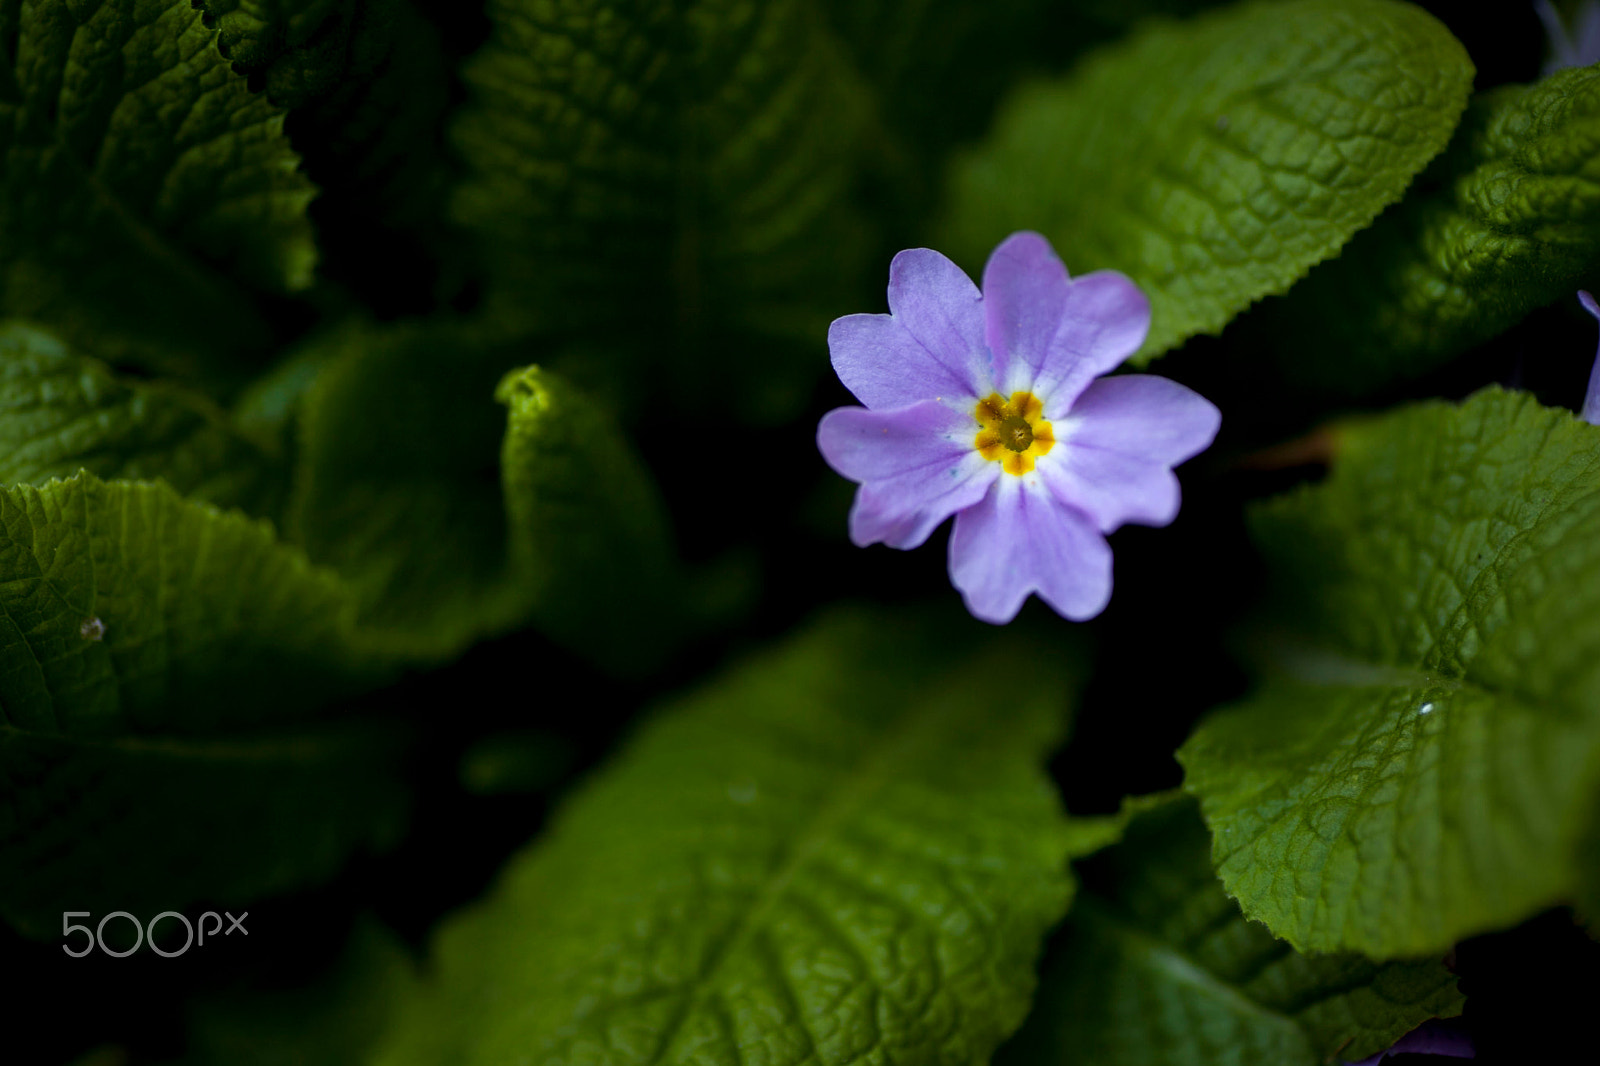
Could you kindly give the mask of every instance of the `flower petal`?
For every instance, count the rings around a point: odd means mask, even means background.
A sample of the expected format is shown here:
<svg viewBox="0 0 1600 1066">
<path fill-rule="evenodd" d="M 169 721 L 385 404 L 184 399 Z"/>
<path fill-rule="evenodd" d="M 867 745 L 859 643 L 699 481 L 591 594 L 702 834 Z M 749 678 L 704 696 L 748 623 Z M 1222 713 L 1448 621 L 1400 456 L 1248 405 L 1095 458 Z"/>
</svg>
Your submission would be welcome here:
<svg viewBox="0 0 1600 1066">
<path fill-rule="evenodd" d="M 1046 239 L 1035 233 L 1019 231 L 996 248 L 985 268 L 983 291 L 986 314 L 986 335 L 1003 393 L 1029 388 L 1046 401 L 1045 418 L 1053 418 L 1065 411 L 1093 379 L 1117 367 L 1142 344 L 1150 323 L 1149 302 L 1129 278 L 1113 271 L 1100 271 L 1072 280 Z"/>
<path fill-rule="evenodd" d="M 1457 1026 L 1454 1019 L 1434 1019 L 1425 1022 L 1400 1038 L 1394 1045 L 1366 1059 L 1347 1066 L 1374 1066 L 1392 1056 L 1405 1055 L 1421 1055 L 1460 1058 L 1476 1058 L 1475 1047 L 1470 1034 Z"/>
<path fill-rule="evenodd" d="M 940 397 L 975 397 L 979 394 L 964 374 L 959 374 L 935 358 L 895 317 L 882 314 L 855 314 L 836 319 L 829 327 L 828 340 L 832 364 L 841 381 L 859 401 L 874 410 L 893 409 Z"/>
<path fill-rule="evenodd" d="M 929 249 L 911 249 L 899 252 L 891 263 L 888 296 L 891 315 L 856 314 L 835 320 L 829 328 L 830 354 L 836 373 L 853 394 L 871 410 L 888 409 L 937 398 L 977 397 L 990 390 L 990 360 L 984 341 L 982 295 L 964 272 L 944 255 Z"/>
<path fill-rule="evenodd" d="M 1139 348 L 1148 333 L 1151 319 L 1150 304 L 1140 289 L 1126 276 L 1114 271 L 1098 271 L 1076 278 L 1070 285 L 1060 326 L 1046 362 L 1037 373 L 1035 389 L 1046 401 L 1045 418 L 1053 418 L 1067 410 L 1095 379 L 1120 365 Z"/>
<path fill-rule="evenodd" d="M 1090 447 L 1168 466 L 1175 466 L 1209 447 L 1220 426 L 1221 415 L 1215 405 L 1179 383 L 1155 375 L 1121 375 L 1092 382 L 1067 413 L 1053 424 L 1059 447 Z"/>
<path fill-rule="evenodd" d="M 1069 281 L 1067 270 L 1046 239 L 1037 233 L 1024 231 L 1012 234 L 991 253 L 983 274 L 986 339 L 996 365 L 996 377 L 1005 392 L 1032 388 L 1039 369 L 1046 364 L 1066 306 Z"/>
<path fill-rule="evenodd" d="M 1036 470 L 1040 479 L 1059 502 L 1082 511 L 1092 518 L 1102 533 L 1109 533 L 1128 522 L 1152 526 L 1165 526 L 1174 520 L 1179 510 L 1181 498 L 1180 484 L 1168 465 L 1089 446 L 1058 446 L 1037 460 Z"/>
<path fill-rule="evenodd" d="M 978 395 L 989 385 L 990 357 L 986 346 L 982 294 L 968 276 L 953 262 L 935 250 L 920 248 L 900 251 L 891 262 L 888 300 L 891 313 L 926 350 Z"/>
<path fill-rule="evenodd" d="M 1600 425 L 1600 351 L 1597 351 L 1596 358 L 1591 370 L 1584 401 L 1580 410 L 1580 418 L 1588 423 Z M 1589 292 L 1580 290 L 1578 296 L 1581 305 L 1593 317 L 1600 321 L 1600 306 Z"/>
<path fill-rule="evenodd" d="M 850 407 L 828 412 L 818 427 L 818 446 L 826 460 L 839 474 L 861 483 L 850 517 L 851 538 L 859 547 L 880 541 L 894 548 L 913 548 L 923 543 L 937 526 L 955 512 L 976 503 L 999 473 L 999 465 L 985 461 L 973 448 L 974 420 L 937 402 L 929 401 L 892 411 L 874 411 Z"/>
<path fill-rule="evenodd" d="M 1112 584 L 1111 549 L 1088 516 L 1057 501 L 1042 485 L 1031 486 L 1022 479 L 1007 476 L 998 480 L 979 503 L 958 513 L 950 543 L 950 571 L 953 584 L 961 591 L 970 613 L 982 620 L 1001 625 L 1013 619 L 1028 595 L 1036 591 L 1055 611 L 1072 620 L 1088 620 L 1101 612 L 1109 600 Z"/>
</svg>

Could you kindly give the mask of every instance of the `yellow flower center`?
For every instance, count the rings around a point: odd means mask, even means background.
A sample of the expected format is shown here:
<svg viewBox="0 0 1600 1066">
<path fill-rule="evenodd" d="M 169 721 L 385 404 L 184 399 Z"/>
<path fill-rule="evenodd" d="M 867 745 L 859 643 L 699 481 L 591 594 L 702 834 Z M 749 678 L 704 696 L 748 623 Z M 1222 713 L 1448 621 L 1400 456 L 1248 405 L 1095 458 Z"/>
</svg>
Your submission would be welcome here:
<svg viewBox="0 0 1600 1066">
<path fill-rule="evenodd" d="M 1034 469 L 1036 457 L 1048 453 L 1055 443 L 1051 423 L 1042 419 L 1042 404 L 1031 392 L 1017 391 L 1007 401 L 997 393 L 979 401 L 974 412 L 980 427 L 975 439 L 975 448 L 985 459 L 999 461 L 1007 473 L 1020 476 Z"/>
</svg>

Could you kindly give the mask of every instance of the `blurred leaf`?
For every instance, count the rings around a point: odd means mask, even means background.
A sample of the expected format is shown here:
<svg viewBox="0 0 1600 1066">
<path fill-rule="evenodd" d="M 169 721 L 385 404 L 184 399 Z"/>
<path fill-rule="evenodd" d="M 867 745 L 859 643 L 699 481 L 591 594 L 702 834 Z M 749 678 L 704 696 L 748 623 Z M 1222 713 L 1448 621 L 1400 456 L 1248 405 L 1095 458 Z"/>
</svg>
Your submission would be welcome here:
<svg viewBox="0 0 1600 1066">
<path fill-rule="evenodd" d="M 1084 887 L 1045 973 L 1029 1022 L 1001 1054 L 1000 1063 L 1138 1064 L 1142 1066 L 1215 1066 L 1243 1062 L 1312 1066 L 1339 1058 L 1355 1060 L 1377 1053 L 1428 1017 L 1459 1014 L 1463 1002 L 1453 977 L 1438 960 L 1376 964 L 1356 954 L 1305 956 L 1245 917 L 1223 889 L 1210 863 L 1210 840 L 1193 800 L 1164 796 L 1137 801 L 1122 844 L 1078 866 Z"/>
<path fill-rule="evenodd" d="M 507 374 L 494 395 L 511 410 L 502 455 L 511 565 L 535 589 L 535 617 L 541 629 L 554 639 L 616 670 L 646 670 L 683 636 L 682 625 L 695 617 L 673 550 L 665 508 L 647 471 L 634 455 L 620 427 L 605 412 L 555 376 L 533 367 Z"/>
<path fill-rule="evenodd" d="M 305 208 L 314 194 L 282 132 L 283 115 L 233 74 L 190 0 L 112 0 L 90 5 L 0 0 L 0 30 L 9 63 L 0 73 L 0 263 L 0 314 L 37 319 L 95 354 L 165 370 L 226 376 L 229 358 L 260 352 L 272 338 L 240 283 L 281 291 L 309 285 L 316 255 Z"/>
<path fill-rule="evenodd" d="M 471 173 L 453 201 L 457 220 L 476 233 L 489 259 L 494 313 L 538 328 L 570 331 L 589 344 L 595 333 L 625 331 L 634 341 L 622 349 L 647 362 L 645 393 L 694 398 L 712 389 L 736 419 L 802 401 L 818 367 L 827 322 L 849 306 L 871 247 L 871 221 L 849 203 L 873 108 L 871 97 L 814 0 L 699 0 L 685 5 L 659 0 L 592 0 L 553 6 L 529 0 L 490 0 L 493 35 L 463 73 L 472 95 L 454 124 L 454 140 Z"/>
<path fill-rule="evenodd" d="M 190 1007 L 189 1048 L 177 1066 L 343 1066 L 364 1061 L 375 1042 L 393 1021 L 394 1006 L 416 985 L 415 966 L 403 947 L 389 931 L 370 918 L 359 919 L 346 945 L 331 969 L 306 986 L 287 989 L 235 989 L 203 997 Z"/>
<path fill-rule="evenodd" d="M 136 899 L 167 910 L 203 897 L 235 899 L 330 873 L 339 856 L 356 842 L 379 843 L 395 835 L 403 805 L 393 774 L 399 745 L 392 729 L 315 728 L 298 725 L 332 698 L 386 677 L 393 667 L 360 645 L 353 631 L 354 601 L 340 581 L 275 540 L 268 525 L 181 498 L 164 483 L 110 482 L 83 472 L 68 480 L 0 488 L 0 913 L 28 932 L 58 932 L 61 902 L 128 910 Z"/>
<path fill-rule="evenodd" d="M 1025 1014 L 1042 936 L 1064 911 L 1071 890 L 1065 861 L 1082 839 L 1065 817 L 1041 765 L 1064 725 L 1067 684 L 1059 658 L 1011 639 L 975 653 L 965 650 L 978 627 L 970 622 L 942 642 L 905 617 L 839 614 L 655 715 L 608 768 L 579 791 L 542 840 L 514 860 L 487 900 L 447 923 L 435 942 L 432 983 L 407 1010 L 377 1061 L 482 1063 L 507 1061 L 728 1062 L 984 1061 Z"/>
<path fill-rule="evenodd" d="M 430 658 L 451 656 L 482 635 L 514 625 L 527 611 L 528 593 L 506 580 L 506 521 L 497 459 L 506 423 L 493 398 L 496 383 L 515 355 L 477 343 L 449 323 L 386 328 L 350 324 L 311 339 L 297 357 L 317 367 L 316 375 L 297 402 L 297 465 L 286 533 L 316 561 L 341 573 L 357 591 L 363 624 L 414 645 L 406 650 Z"/>
<path fill-rule="evenodd" d="M 885 112 L 886 133 L 913 142 L 923 157 L 980 134 L 1002 89 L 1020 73 L 1019 67 L 1036 63 L 1038 49 L 1053 6 L 1043 0 L 1003 0 L 977 5 L 957 0 L 822 0 L 821 5 L 858 68 L 871 83 Z"/>
<path fill-rule="evenodd" d="M 0 724 L 0 914 L 22 932 L 40 938 L 60 937 L 63 906 L 90 910 L 96 919 L 113 910 L 128 910 L 142 918 L 202 901 L 226 907 L 330 878 L 354 851 L 381 851 L 396 843 L 406 824 L 410 798 L 403 772 L 409 732 L 395 723 L 362 721 L 296 725 L 201 737 L 133 735 L 61 737 Z"/>
<path fill-rule="evenodd" d="M 550 636 L 619 671 L 649 669 L 683 633 L 668 622 L 684 611 L 663 505 L 623 434 L 606 412 L 554 376 L 532 367 L 501 377 L 526 350 L 479 336 L 457 323 L 378 328 L 351 326 L 312 341 L 310 349 L 330 352 L 300 405 L 298 463 L 288 530 L 316 562 L 339 571 L 357 590 L 365 636 L 400 654 L 429 660 L 454 656 L 474 641 L 534 621 Z"/>
<path fill-rule="evenodd" d="M 1490 388 L 1459 405 L 1414 405 L 1340 431 L 1337 463 L 1329 480 L 1273 501 L 1255 513 L 1254 532 L 1275 573 L 1279 610 L 1267 623 L 1290 645 L 1278 651 L 1276 668 L 1252 697 L 1205 720 L 1178 755 L 1213 833 L 1220 874 L 1245 911 L 1304 951 L 1355 949 L 1382 958 L 1442 951 L 1465 936 L 1509 926 L 1569 896 L 1574 889 L 1573 848 L 1600 790 L 1600 430 L 1525 397 Z"/>
<path fill-rule="evenodd" d="M 1573 293 L 1600 265 L 1600 67 L 1563 70 L 1532 86 L 1506 86 L 1475 97 L 1449 149 L 1420 178 L 1419 188 L 1348 246 L 1338 259 L 1315 270 L 1285 301 L 1264 307 L 1244 339 L 1247 346 L 1271 352 L 1287 377 L 1307 387 L 1348 396 L 1426 371 L 1517 323 L 1527 312 Z"/>
<path fill-rule="evenodd" d="M 958 160 L 953 173 L 947 248 L 970 267 L 975 267 L 1012 230 L 1035 229 L 1047 235 L 1074 273 L 1109 267 L 1129 274 L 1151 298 L 1154 323 L 1137 361 L 1144 362 L 1197 333 L 1215 333 L 1256 299 L 1285 290 L 1317 262 L 1330 256 L 1401 194 L 1416 173 L 1443 148 L 1466 102 L 1474 70 L 1460 44 L 1420 8 L 1387 0 L 1301 0 L 1237 5 L 1181 23 L 1153 23 L 1126 43 L 1096 51 L 1067 79 L 1027 86 L 1005 104 L 989 142 Z"/>
<path fill-rule="evenodd" d="M 579 753 L 571 738 L 546 730 L 530 729 L 495 733 L 474 743 L 462 757 L 459 773 L 461 785 L 467 792 L 482 795 L 549 792 L 570 773 Z"/>
<path fill-rule="evenodd" d="M 164 479 L 182 495 L 221 506 L 240 506 L 258 517 L 275 514 L 284 475 L 270 455 L 229 425 L 226 415 L 202 397 L 176 387 L 119 377 L 101 362 L 75 354 L 52 335 L 16 322 L 0 322 L 0 484 L 26 483 L 41 487 L 51 478 L 69 478 L 82 468 L 102 479 Z"/>
<path fill-rule="evenodd" d="M 1577 885 L 1574 895 L 1574 905 L 1578 919 L 1586 926 L 1592 938 L 1600 940 L 1600 797 L 1598 795 L 1575 848 L 1577 859 Z"/>
</svg>

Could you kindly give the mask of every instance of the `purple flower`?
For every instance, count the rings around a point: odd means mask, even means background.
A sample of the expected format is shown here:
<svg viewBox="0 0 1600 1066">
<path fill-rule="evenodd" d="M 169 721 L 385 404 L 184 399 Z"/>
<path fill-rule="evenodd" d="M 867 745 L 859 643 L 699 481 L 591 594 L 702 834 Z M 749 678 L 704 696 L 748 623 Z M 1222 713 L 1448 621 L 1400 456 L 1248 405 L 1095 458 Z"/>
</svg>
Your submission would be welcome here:
<svg viewBox="0 0 1600 1066">
<path fill-rule="evenodd" d="M 1580 412 L 1580 418 L 1592 424 L 1600 425 L 1600 350 L 1597 350 L 1596 360 L 1592 368 L 1583 405 Z M 1580 290 L 1578 296 L 1581 305 L 1596 319 L 1600 321 L 1600 306 L 1589 292 Z"/>
<path fill-rule="evenodd" d="M 973 615 L 992 624 L 1009 622 L 1032 592 L 1069 620 L 1087 620 L 1104 609 L 1111 592 L 1111 552 L 1104 535 L 1127 522 L 1165 526 L 1179 510 L 1179 486 L 1171 468 L 1210 446 L 1221 421 L 1216 407 L 1186 387 L 1158 376 L 1130 375 L 1099 379 L 1139 348 L 1149 328 L 1150 304 L 1123 274 L 1103 270 L 1072 280 L 1043 236 L 1021 231 L 995 249 L 984 270 L 982 293 L 952 261 L 928 248 L 903 251 L 891 262 L 887 314 L 855 314 L 834 321 L 828 333 L 833 366 L 843 382 L 865 406 L 831 410 L 818 425 L 818 447 L 834 470 L 860 484 L 850 516 L 850 536 L 858 546 L 879 542 L 904 550 L 920 546 L 947 517 L 957 516 L 948 551 L 951 577 Z"/>
<path fill-rule="evenodd" d="M 1582 0 L 1576 13 L 1574 35 L 1569 37 L 1566 26 L 1550 0 L 1536 0 L 1535 6 L 1539 16 L 1544 23 L 1550 44 L 1550 55 L 1541 72 L 1546 76 L 1563 68 L 1588 66 L 1600 61 L 1600 3 L 1595 0 Z"/>
</svg>

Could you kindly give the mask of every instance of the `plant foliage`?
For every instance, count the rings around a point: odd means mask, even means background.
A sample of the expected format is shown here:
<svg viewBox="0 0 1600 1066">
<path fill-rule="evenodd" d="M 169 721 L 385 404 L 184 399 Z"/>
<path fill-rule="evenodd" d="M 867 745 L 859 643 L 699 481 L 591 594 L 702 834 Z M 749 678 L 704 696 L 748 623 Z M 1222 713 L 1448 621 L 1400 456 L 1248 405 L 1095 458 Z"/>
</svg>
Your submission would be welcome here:
<svg viewBox="0 0 1600 1066">
<path fill-rule="evenodd" d="M 769 1066 L 1324 1063 L 1374 1056 L 1433 1019 L 1458 1015 L 1486 1058 L 1541 1062 L 1600 989 L 1600 429 L 1578 418 L 1596 341 L 1573 296 L 1600 287 L 1600 63 L 1568 47 L 1547 71 L 1535 12 L 1420 0 L 483 0 L 0 0 L 0 955 L 12 962 L 5 1061 Z M 1170 528 L 1115 530 L 1113 602 L 1082 626 L 1031 603 L 1003 630 L 957 615 L 941 538 L 909 554 L 848 544 L 850 489 L 818 456 L 817 421 L 850 398 L 829 373 L 829 323 L 879 311 L 896 252 L 933 247 L 979 280 L 991 249 L 1019 229 L 1044 234 L 1074 276 L 1120 270 L 1149 298 L 1153 325 L 1136 356 L 1222 411 L 1217 444 L 1179 469 L 1184 507 Z M 249 913 L 249 931 L 177 950 L 183 920 Z M 1075 408 L 1056 415 L 1052 447 L 1101 472 Z M 898 288 L 896 315 L 934 348 L 938 322 Z M 1036 334 L 1026 293 L 985 335 Z M 1097 398 L 1170 387 L 1112 382 Z"/>
</svg>

